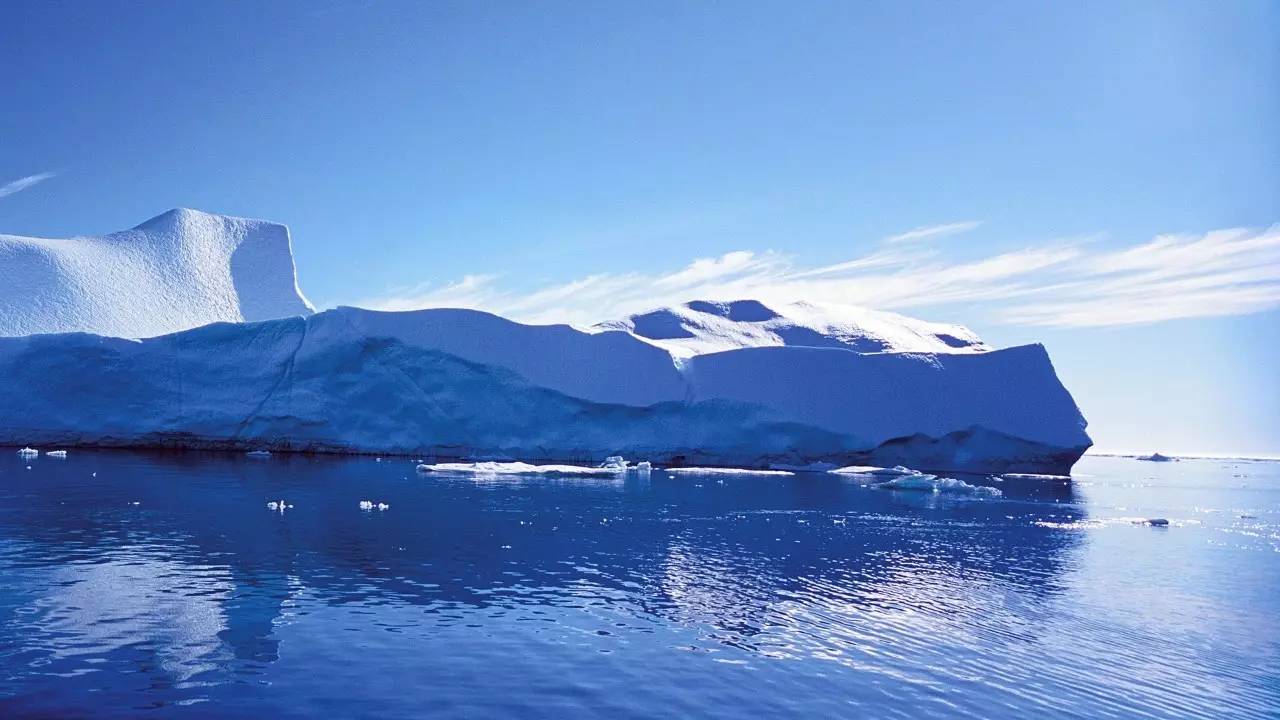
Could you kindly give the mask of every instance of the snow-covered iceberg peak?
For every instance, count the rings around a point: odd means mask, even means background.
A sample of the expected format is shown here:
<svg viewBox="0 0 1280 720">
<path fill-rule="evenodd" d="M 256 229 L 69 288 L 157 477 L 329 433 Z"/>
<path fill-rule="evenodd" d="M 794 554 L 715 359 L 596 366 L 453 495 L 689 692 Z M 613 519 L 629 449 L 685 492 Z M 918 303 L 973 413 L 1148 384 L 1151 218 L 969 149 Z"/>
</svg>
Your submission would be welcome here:
<svg viewBox="0 0 1280 720">
<path fill-rule="evenodd" d="M 148 337 L 222 321 L 256 321 L 311 314 L 314 310 L 298 288 L 289 232 L 285 225 L 265 221 L 225 216 L 176 208 L 128 230 L 107 235 L 52 239 L 0 234 L 0 336 L 19 336 L 39 333 L 84 332 L 121 337 Z"/>
<path fill-rule="evenodd" d="M 985 351 L 989 349 L 971 330 L 962 326 L 928 322 L 892 313 L 845 305 L 805 302 L 766 304 L 755 299 L 724 302 L 694 301 L 681 305 L 659 309 L 600 324 L 597 329 L 624 330 L 668 350 L 677 357 L 687 357 L 747 347 L 790 346 L 841 348 L 863 353 L 880 352 L 960 353 Z"/>
</svg>

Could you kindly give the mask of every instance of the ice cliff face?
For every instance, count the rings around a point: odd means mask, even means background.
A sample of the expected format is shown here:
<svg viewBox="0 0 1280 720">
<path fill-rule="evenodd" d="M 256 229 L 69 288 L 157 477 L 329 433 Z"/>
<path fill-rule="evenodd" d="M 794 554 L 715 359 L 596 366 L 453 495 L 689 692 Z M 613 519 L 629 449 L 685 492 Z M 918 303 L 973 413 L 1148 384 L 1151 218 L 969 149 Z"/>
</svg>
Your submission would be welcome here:
<svg viewBox="0 0 1280 720">
<path fill-rule="evenodd" d="M 37 333 L 86 332 L 122 337 L 147 337 L 221 321 L 252 321 L 310 314 L 314 310 L 297 287 L 288 229 L 279 224 L 181 209 L 167 212 L 132 229 L 99 237 L 52 239 L 0 235 L 0 336 L 19 336 Z"/>
<path fill-rule="evenodd" d="M 696 356 L 678 364 L 670 353 L 622 331 L 584 332 L 565 326 L 527 326 L 475 311 L 446 310 L 388 313 L 342 308 L 310 316 L 247 324 L 218 324 L 140 341 L 76 334 L 0 339 L 0 444 L 208 447 L 407 453 L 452 458 L 593 461 L 615 453 L 665 464 L 719 464 L 752 467 L 816 463 L 906 465 L 925 469 L 1064 474 L 1089 445 L 1083 419 L 1040 346 L 951 354 L 863 353 L 838 348 L 760 347 Z"/>
</svg>

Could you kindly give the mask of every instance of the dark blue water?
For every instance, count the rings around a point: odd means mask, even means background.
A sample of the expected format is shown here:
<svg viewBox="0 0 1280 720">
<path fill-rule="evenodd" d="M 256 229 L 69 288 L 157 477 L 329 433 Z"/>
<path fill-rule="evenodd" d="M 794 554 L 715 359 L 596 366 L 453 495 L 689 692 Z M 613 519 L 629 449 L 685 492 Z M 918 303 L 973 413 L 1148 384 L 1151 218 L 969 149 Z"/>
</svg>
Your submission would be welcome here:
<svg viewBox="0 0 1280 720">
<path fill-rule="evenodd" d="M 828 474 L 776 477 L 583 479 L 419 477 L 406 459 L 271 457 L 71 451 L 69 459 L 25 461 L 8 449 L 0 457 L 0 717 L 158 717 L 600 717 L 1135 717 L 1276 718 L 1280 705 L 1280 464 L 1212 461 L 1154 464 L 1125 459 L 1085 458 L 1074 485 L 1005 481 L 1003 500 L 970 500 L 871 489 Z M 1166 516 L 1168 529 L 1131 524 L 1126 517 Z M 361 498 L 388 502 L 386 512 L 361 512 Z M 265 509 L 277 497 L 295 505 L 282 514 Z"/>
</svg>

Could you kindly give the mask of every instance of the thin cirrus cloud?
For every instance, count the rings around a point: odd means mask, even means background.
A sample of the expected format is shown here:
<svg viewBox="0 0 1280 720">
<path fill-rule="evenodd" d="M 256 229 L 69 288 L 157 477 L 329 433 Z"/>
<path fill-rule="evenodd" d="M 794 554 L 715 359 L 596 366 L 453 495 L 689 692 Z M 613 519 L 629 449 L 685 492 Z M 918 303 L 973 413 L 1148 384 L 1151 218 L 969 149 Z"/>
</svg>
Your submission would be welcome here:
<svg viewBox="0 0 1280 720">
<path fill-rule="evenodd" d="M 890 243 L 917 241 L 967 232 L 975 229 L 982 225 L 981 221 L 962 221 L 936 225 L 919 227 L 906 232 L 885 238 L 883 242 Z"/>
<path fill-rule="evenodd" d="M 903 246 L 902 236 L 887 237 L 875 251 L 841 262 L 813 267 L 800 264 L 795 258 L 774 252 L 735 251 L 715 258 L 697 259 L 673 273 L 603 273 L 523 291 L 507 288 L 498 275 L 473 275 L 443 286 L 425 286 L 358 303 L 376 309 L 403 310 L 431 307 L 463 307 L 487 310 L 528 322 L 566 322 L 585 325 L 692 299 L 723 300 L 749 298 L 778 302 L 804 300 L 896 309 L 935 307 L 964 303 L 968 312 L 1008 325 L 1091 327 L 1130 325 L 1184 318 L 1247 314 L 1280 306 L 1280 225 L 1265 230 L 1225 229 L 1196 236 L 1164 235 L 1145 243 L 1108 250 L 1089 239 L 1059 242 L 962 261 L 949 260 L 937 251 L 915 243 Z"/>
<path fill-rule="evenodd" d="M 0 186 L 0 198 L 6 197 L 22 191 L 51 178 L 55 177 L 57 173 L 49 172 L 44 172 L 16 179 L 4 185 Z"/>
</svg>

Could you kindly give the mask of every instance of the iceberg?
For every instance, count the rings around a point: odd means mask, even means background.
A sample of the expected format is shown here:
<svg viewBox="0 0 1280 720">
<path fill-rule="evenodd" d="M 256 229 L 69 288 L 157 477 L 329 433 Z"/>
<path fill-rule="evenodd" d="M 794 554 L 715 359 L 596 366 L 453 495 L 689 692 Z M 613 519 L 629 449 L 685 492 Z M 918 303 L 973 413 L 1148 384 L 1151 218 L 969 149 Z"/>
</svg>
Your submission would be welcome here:
<svg viewBox="0 0 1280 720">
<path fill-rule="evenodd" d="M 680 467 L 676 468 L 665 468 L 663 471 L 669 474 L 695 476 L 738 475 L 783 476 L 793 476 L 795 472 L 780 470 L 763 470 L 715 467 Z"/>
<path fill-rule="evenodd" d="M 943 493 L 998 498 L 1004 494 L 999 489 L 987 486 L 980 486 L 967 483 L 958 479 L 939 477 L 930 474 L 919 473 L 900 477 L 873 485 L 877 489 L 920 491 L 938 494 Z"/>
<path fill-rule="evenodd" d="M 426 467 L 459 472 L 515 472 L 514 465 L 470 462 L 519 459 L 546 472 L 547 464 L 615 474 L 622 457 L 643 457 L 661 466 L 767 469 L 865 466 L 963 472 L 1065 474 L 1091 444 L 1084 419 L 1041 344 L 993 349 L 964 327 L 929 323 L 890 313 L 809 303 L 692 302 L 589 328 L 524 324 L 481 311 L 453 309 L 384 312 L 342 307 L 314 314 L 297 287 L 287 230 L 281 225 L 180 210 L 113 236 L 58 241 L 0 236 L 0 410 L 0 444 L 225 449 L 265 456 L 274 451 L 345 452 L 429 456 L 447 462 Z"/>
<path fill-rule="evenodd" d="M 297 286 L 289 231 L 284 225 L 258 220 L 222 216 L 186 209 L 173 209 L 129 230 L 106 235 L 56 239 L 0 235 L 0 336 L 20 336 L 38 333 L 83 332 L 122 337 L 148 337 L 220 321 L 254 321 L 309 314 L 314 310 Z"/>
<path fill-rule="evenodd" d="M 424 473 L 437 472 L 482 475 L 535 475 L 558 476 L 602 476 L 615 477 L 626 473 L 626 468 L 617 466 L 586 467 L 577 465 L 549 464 L 538 465 L 521 462 L 489 462 L 457 463 L 419 464 L 417 470 Z"/>
</svg>

